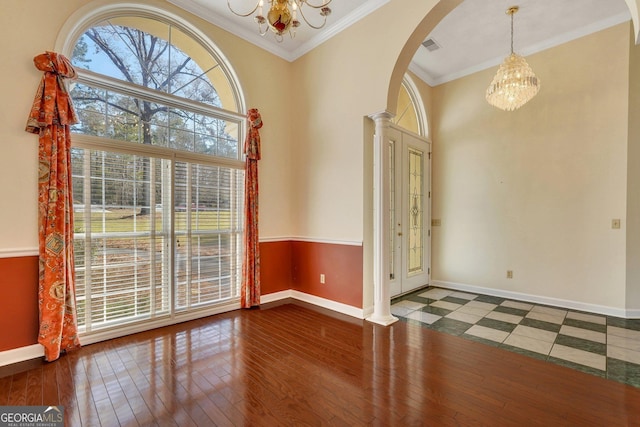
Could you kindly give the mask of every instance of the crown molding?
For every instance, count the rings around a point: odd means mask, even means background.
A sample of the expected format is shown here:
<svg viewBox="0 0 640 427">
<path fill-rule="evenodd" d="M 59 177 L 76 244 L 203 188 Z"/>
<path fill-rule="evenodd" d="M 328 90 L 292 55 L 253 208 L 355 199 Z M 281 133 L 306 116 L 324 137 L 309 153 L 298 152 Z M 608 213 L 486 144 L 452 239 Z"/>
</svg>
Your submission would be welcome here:
<svg viewBox="0 0 640 427">
<path fill-rule="evenodd" d="M 290 52 L 279 45 L 270 42 L 265 38 L 259 35 L 259 33 L 242 28 L 236 25 L 232 22 L 215 13 L 211 10 L 194 1 L 186 0 L 166 0 L 169 2 L 211 23 L 216 26 L 221 28 L 263 49 L 290 62 L 293 60 Z"/>
<path fill-rule="evenodd" d="M 295 49 L 292 53 L 293 60 L 297 59 L 315 48 L 357 22 L 392 0 L 370 0 L 368 1 L 328 27 L 324 30 L 319 32 L 307 42 Z"/>
<path fill-rule="evenodd" d="M 517 52 L 521 55 L 528 56 L 563 44 L 629 21 L 631 19 L 629 13 L 625 12 L 580 28 L 543 41 L 530 46 Z M 436 78 L 431 77 L 428 73 L 415 63 L 410 64 L 409 69 L 426 83 L 433 87 L 445 83 L 497 66 L 502 63 L 507 54 L 505 51 L 505 55 L 488 60 L 468 68 Z"/>
<path fill-rule="evenodd" d="M 408 69 L 418 78 L 428 85 L 432 87 L 436 85 L 435 79 L 434 79 L 428 74 L 426 70 L 425 70 L 416 63 L 412 61 L 409 65 Z"/>
<path fill-rule="evenodd" d="M 276 44 L 263 37 L 256 31 L 251 31 L 240 27 L 196 2 L 188 0 L 166 0 L 169 2 L 235 35 L 256 46 L 288 61 L 292 62 L 310 51 L 384 5 L 391 0 L 370 0 L 354 10 L 341 19 L 322 30 L 317 32 L 311 39 L 292 50 L 284 48 L 285 44 Z"/>
</svg>

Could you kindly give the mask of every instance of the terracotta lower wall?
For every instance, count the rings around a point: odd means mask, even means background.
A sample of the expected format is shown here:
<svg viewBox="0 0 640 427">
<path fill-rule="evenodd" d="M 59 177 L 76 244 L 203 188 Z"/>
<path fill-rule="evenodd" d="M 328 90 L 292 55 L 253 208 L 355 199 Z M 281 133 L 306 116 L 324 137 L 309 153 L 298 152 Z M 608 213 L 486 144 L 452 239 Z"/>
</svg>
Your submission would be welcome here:
<svg viewBox="0 0 640 427">
<path fill-rule="evenodd" d="M 361 246 L 294 241 L 261 242 L 261 291 L 263 295 L 291 289 L 362 309 L 362 269 L 363 255 Z M 31 345 L 37 344 L 38 322 L 37 291 L 38 285 L 38 257 L 34 256 L 20 257 L 0 258 L 0 352 Z M 320 274 L 325 274 L 325 284 L 320 284 Z"/>
<path fill-rule="evenodd" d="M 292 241 L 276 241 L 274 242 L 260 242 L 260 268 L 261 294 L 264 295 L 292 289 L 293 280 L 292 279 Z"/>
<path fill-rule="evenodd" d="M 356 307 L 362 308 L 363 292 L 363 255 L 362 246 L 296 241 L 279 241 L 260 243 L 261 257 L 261 293 L 264 295 L 290 289 Z M 320 274 L 325 274 L 325 284 L 320 283 Z"/>
<path fill-rule="evenodd" d="M 38 306 L 37 302 L 38 284 L 38 257 L 34 256 L 22 257 L 0 258 L 0 351 L 4 351 L 36 344 L 38 331 Z"/>
<path fill-rule="evenodd" d="M 362 309 L 363 297 L 363 252 L 361 246 L 295 241 L 292 244 L 293 268 L 293 289 L 299 291 Z M 320 283 L 320 274 L 325 274 L 325 284 Z"/>
</svg>

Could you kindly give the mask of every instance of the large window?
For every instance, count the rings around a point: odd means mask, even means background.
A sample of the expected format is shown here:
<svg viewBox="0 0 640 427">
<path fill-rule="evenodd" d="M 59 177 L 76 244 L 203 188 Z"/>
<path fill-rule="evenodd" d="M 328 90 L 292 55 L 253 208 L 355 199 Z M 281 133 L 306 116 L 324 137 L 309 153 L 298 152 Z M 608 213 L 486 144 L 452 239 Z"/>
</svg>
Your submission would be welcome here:
<svg viewBox="0 0 640 427">
<path fill-rule="evenodd" d="M 75 255 L 78 316 L 81 330 L 88 333 L 142 321 L 179 318 L 183 314 L 206 314 L 211 310 L 238 300 L 241 269 L 242 215 L 244 168 L 240 146 L 243 118 L 239 113 L 242 102 L 229 68 L 215 51 L 184 26 L 148 14 L 125 16 L 120 13 L 92 25 L 77 38 L 71 58 L 80 76 L 70 92 L 81 122 L 72 128 L 74 146 L 72 150 L 75 224 Z"/>
</svg>

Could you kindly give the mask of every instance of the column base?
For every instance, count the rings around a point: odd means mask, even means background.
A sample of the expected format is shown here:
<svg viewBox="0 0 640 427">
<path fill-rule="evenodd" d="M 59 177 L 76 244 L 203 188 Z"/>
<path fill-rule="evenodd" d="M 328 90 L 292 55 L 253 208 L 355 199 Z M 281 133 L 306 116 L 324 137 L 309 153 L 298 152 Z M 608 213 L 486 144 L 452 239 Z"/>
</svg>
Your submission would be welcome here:
<svg viewBox="0 0 640 427">
<path fill-rule="evenodd" d="M 384 326 L 388 326 L 394 323 L 399 320 L 398 318 L 391 315 L 385 316 L 376 316 L 375 314 L 365 319 L 367 320 L 367 321 L 378 324 Z"/>
</svg>

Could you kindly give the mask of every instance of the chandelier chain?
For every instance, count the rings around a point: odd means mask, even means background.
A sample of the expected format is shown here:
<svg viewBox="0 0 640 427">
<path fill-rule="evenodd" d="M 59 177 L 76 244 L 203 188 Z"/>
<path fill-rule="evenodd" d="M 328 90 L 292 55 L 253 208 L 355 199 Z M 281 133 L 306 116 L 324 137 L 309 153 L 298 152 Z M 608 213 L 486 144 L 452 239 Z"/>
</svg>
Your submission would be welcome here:
<svg viewBox="0 0 640 427">
<path fill-rule="evenodd" d="M 515 53 L 514 52 L 514 13 L 510 13 L 511 21 L 511 54 Z"/>
</svg>

